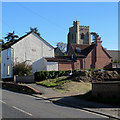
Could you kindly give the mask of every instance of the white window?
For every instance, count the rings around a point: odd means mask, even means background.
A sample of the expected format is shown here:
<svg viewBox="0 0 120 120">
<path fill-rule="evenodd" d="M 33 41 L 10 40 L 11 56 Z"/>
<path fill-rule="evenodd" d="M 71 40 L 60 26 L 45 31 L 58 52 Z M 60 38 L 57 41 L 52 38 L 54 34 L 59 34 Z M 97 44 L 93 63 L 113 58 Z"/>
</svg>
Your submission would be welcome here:
<svg viewBox="0 0 120 120">
<path fill-rule="evenodd" d="M 10 66 L 8 64 L 7 69 L 7 75 L 10 75 Z"/>
</svg>

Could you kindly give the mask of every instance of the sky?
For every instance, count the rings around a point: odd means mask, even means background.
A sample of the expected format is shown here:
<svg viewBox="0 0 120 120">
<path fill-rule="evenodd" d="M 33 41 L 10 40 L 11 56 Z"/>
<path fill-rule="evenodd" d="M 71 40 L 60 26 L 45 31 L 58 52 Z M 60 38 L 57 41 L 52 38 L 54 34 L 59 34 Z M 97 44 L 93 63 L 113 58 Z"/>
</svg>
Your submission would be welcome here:
<svg viewBox="0 0 120 120">
<path fill-rule="evenodd" d="M 8 32 L 12 32 L 15 31 L 15 35 L 16 33 L 20 37 L 26 34 L 26 32 L 29 32 L 31 26 L 32 28 L 37 27 L 41 35 L 45 40 L 55 47 L 58 42 L 62 42 L 67 43 L 67 35 L 69 31 L 69 27 L 73 27 L 73 21 L 78 20 L 80 23 L 80 25 L 89 26 L 90 28 L 90 32 L 97 32 L 101 38 L 103 47 L 108 49 L 109 50 L 117 50 L 118 48 L 118 2 L 2 2 L 2 31 L 0 35 L 0 39 L 1 38 L 5 37 Z"/>
</svg>

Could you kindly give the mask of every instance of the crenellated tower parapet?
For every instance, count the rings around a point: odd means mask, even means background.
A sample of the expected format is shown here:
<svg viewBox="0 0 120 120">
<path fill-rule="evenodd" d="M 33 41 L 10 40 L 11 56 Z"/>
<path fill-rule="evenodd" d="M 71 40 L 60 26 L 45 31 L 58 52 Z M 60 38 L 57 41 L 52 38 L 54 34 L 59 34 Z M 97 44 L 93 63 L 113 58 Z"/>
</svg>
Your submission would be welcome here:
<svg viewBox="0 0 120 120">
<path fill-rule="evenodd" d="M 89 26 L 80 26 L 80 29 L 89 29 Z"/>
</svg>

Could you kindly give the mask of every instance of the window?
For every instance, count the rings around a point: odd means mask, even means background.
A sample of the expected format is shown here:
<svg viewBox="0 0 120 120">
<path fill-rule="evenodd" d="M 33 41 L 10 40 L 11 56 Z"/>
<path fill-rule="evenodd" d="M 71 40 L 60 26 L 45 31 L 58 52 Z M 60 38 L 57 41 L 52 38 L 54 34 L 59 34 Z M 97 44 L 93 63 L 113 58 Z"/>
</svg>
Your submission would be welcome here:
<svg viewBox="0 0 120 120">
<path fill-rule="evenodd" d="M 84 33 L 81 34 L 81 39 L 84 39 Z"/>
<path fill-rule="evenodd" d="M 8 64 L 7 69 L 7 75 L 10 75 L 10 66 Z"/>
<path fill-rule="evenodd" d="M 77 47 L 76 49 L 76 53 L 81 53 L 81 49 Z"/>
<path fill-rule="evenodd" d="M 72 35 L 72 41 L 73 39 L 73 33 Z"/>
</svg>

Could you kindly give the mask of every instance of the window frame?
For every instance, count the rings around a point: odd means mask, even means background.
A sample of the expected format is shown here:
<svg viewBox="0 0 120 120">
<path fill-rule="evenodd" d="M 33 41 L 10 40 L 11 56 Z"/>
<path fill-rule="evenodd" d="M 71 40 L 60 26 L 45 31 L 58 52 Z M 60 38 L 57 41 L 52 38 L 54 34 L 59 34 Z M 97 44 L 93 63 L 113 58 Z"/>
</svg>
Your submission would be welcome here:
<svg viewBox="0 0 120 120">
<path fill-rule="evenodd" d="M 11 75 L 10 74 L 10 65 L 8 63 L 7 68 L 7 76 Z"/>
</svg>

